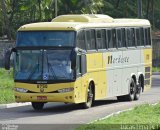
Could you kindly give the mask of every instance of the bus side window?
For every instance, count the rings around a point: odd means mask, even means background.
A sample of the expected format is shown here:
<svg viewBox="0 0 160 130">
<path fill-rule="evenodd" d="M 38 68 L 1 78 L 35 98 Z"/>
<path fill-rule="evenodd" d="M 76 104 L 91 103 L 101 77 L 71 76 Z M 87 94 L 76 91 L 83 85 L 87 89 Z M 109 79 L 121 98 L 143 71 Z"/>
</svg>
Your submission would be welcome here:
<svg viewBox="0 0 160 130">
<path fill-rule="evenodd" d="M 101 30 L 96 30 L 96 37 L 97 49 L 102 49 L 102 34 Z"/>
<path fill-rule="evenodd" d="M 151 37 L 150 32 L 150 28 L 145 28 L 145 36 L 146 46 L 149 45 L 151 45 L 151 38 L 150 35 Z"/>
<path fill-rule="evenodd" d="M 117 47 L 120 48 L 122 47 L 122 33 L 121 29 L 117 29 L 116 31 L 117 35 Z"/>
<path fill-rule="evenodd" d="M 132 46 L 135 47 L 136 47 L 135 36 L 135 29 L 134 28 L 130 29 L 132 30 Z"/>
<path fill-rule="evenodd" d="M 130 47 L 134 47 L 135 45 L 135 41 L 134 38 L 135 40 L 134 36 L 135 38 L 134 33 L 134 29 L 132 28 L 127 28 L 127 44 L 128 42 L 127 46 Z"/>
<path fill-rule="evenodd" d="M 138 28 L 134 29 L 136 30 L 136 44 L 137 46 L 141 46 L 141 42 L 140 33 L 140 29 Z"/>
<path fill-rule="evenodd" d="M 103 49 L 106 49 L 107 48 L 106 41 L 106 30 L 104 29 L 102 29 L 102 41 Z"/>
<path fill-rule="evenodd" d="M 126 44 L 126 39 L 125 28 L 120 29 L 122 30 L 122 47 L 127 47 Z"/>
<path fill-rule="evenodd" d="M 85 37 L 87 50 L 90 50 L 91 46 L 90 48 L 91 42 L 91 35 L 89 30 L 86 30 L 85 33 Z"/>
<path fill-rule="evenodd" d="M 109 48 L 113 48 L 112 39 L 112 31 L 111 30 L 107 30 L 106 33 L 107 37 L 106 35 L 107 40 L 106 38 L 107 44 L 108 49 Z"/>
<path fill-rule="evenodd" d="M 78 47 L 85 50 L 86 49 L 85 42 L 84 30 L 82 30 L 78 32 L 77 41 L 77 47 Z"/>
<path fill-rule="evenodd" d="M 141 46 L 144 46 L 145 44 L 145 40 L 144 29 L 142 28 L 140 28 L 140 32 L 141 42 Z"/>
<path fill-rule="evenodd" d="M 95 30 L 90 30 L 91 34 L 91 39 L 90 46 L 89 50 L 95 50 L 96 48 L 95 33 Z"/>
<path fill-rule="evenodd" d="M 148 28 L 148 45 L 151 45 L 151 30 L 152 29 Z"/>
<path fill-rule="evenodd" d="M 104 31 L 106 30 L 96 30 L 96 37 L 97 45 L 97 49 L 105 49 L 106 48 L 105 45 L 105 32 Z"/>
<path fill-rule="evenodd" d="M 77 55 L 76 66 L 76 70 L 77 76 L 80 76 L 81 74 L 81 56 L 79 55 Z"/>
<path fill-rule="evenodd" d="M 76 73 L 77 77 L 79 77 L 87 72 L 86 63 L 87 65 L 86 60 L 86 55 L 84 54 L 79 54 L 77 55 L 76 64 Z"/>
<path fill-rule="evenodd" d="M 112 39 L 113 43 L 112 41 L 113 46 L 112 44 L 113 47 L 111 48 L 116 48 L 117 47 L 116 34 L 116 30 L 114 29 L 112 29 Z"/>
</svg>

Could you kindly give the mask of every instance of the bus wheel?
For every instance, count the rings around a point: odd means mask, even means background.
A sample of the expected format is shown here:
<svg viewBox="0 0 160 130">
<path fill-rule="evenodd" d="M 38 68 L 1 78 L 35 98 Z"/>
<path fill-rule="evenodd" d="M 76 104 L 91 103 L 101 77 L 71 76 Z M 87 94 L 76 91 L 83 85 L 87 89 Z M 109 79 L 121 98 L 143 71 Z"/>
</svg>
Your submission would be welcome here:
<svg viewBox="0 0 160 130">
<path fill-rule="evenodd" d="M 91 83 L 88 88 L 87 100 L 84 104 L 83 102 L 83 108 L 85 108 L 86 109 L 91 107 L 93 102 L 93 95 L 94 97 L 93 91 Z"/>
<path fill-rule="evenodd" d="M 42 110 L 44 106 L 44 103 L 42 102 L 32 102 L 32 106 L 34 109 L 35 110 Z"/>
<path fill-rule="evenodd" d="M 132 77 L 130 84 L 130 91 L 128 95 L 126 95 L 127 100 L 129 101 L 133 101 L 135 97 L 136 89 L 136 85 L 134 80 L 133 79 Z"/>
<path fill-rule="evenodd" d="M 134 100 L 139 100 L 141 92 L 142 86 L 142 80 L 140 78 L 139 83 L 140 84 L 136 86 L 136 90 L 134 98 Z"/>
</svg>

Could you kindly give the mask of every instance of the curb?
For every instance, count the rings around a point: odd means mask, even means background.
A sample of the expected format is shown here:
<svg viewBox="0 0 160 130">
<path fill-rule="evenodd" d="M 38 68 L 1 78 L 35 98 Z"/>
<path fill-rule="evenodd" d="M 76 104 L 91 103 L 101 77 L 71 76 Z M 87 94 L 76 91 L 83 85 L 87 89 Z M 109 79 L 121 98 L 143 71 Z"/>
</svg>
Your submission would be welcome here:
<svg viewBox="0 0 160 130">
<path fill-rule="evenodd" d="M 124 112 L 130 111 L 135 109 L 133 108 L 137 107 L 135 106 L 133 107 L 132 107 L 128 109 L 122 110 L 115 112 L 112 113 L 102 118 L 100 118 L 96 120 L 92 121 L 86 124 L 89 124 L 99 121 L 106 119 L 110 117 L 113 117 L 114 115 L 118 115 Z M 157 103 L 153 103 L 149 104 L 148 102 L 149 105 L 154 106 L 158 104 L 160 102 L 155 102 Z M 139 104 L 141 105 L 136 105 L 139 106 L 144 104 Z"/>
<path fill-rule="evenodd" d="M 152 75 L 160 75 L 160 72 L 152 72 Z"/>
<path fill-rule="evenodd" d="M 10 108 L 17 107 L 18 107 L 30 105 L 32 104 L 29 102 L 25 102 L 27 103 L 16 103 L 4 104 L 0 104 L 0 109 Z"/>
</svg>

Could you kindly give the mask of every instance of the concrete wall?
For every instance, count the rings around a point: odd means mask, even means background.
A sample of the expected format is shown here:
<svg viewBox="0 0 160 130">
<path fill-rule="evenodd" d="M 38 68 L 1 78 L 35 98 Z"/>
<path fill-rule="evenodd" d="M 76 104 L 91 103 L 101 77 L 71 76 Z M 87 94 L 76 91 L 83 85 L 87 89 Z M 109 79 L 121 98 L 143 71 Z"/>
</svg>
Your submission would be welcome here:
<svg viewBox="0 0 160 130">
<path fill-rule="evenodd" d="M 0 40 L 0 67 L 4 67 L 4 54 L 6 49 L 9 48 L 13 47 L 15 42 L 14 41 Z"/>
</svg>

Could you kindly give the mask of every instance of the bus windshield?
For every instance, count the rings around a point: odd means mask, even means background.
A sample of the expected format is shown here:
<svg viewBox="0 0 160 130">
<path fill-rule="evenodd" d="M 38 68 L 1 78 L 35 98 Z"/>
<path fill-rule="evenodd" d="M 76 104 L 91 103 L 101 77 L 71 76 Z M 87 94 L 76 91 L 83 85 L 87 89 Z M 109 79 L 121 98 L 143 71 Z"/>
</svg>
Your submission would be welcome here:
<svg viewBox="0 0 160 130">
<path fill-rule="evenodd" d="M 18 50 L 15 55 L 15 80 L 73 80 L 73 71 L 71 68 L 71 63 L 70 58 L 71 50 L 29 50 Z"/>
<path fill-rule="evenodd" d="M 24 47 L 28 46 L 32 47 L 37 46 L 56 46 L 61 47 L 65 46 L 72 47 L 74 46 L 75 32 L 73 31 L 19 31 L 17 34 L 16 46 L 19 47 Z"/>
</svg>

